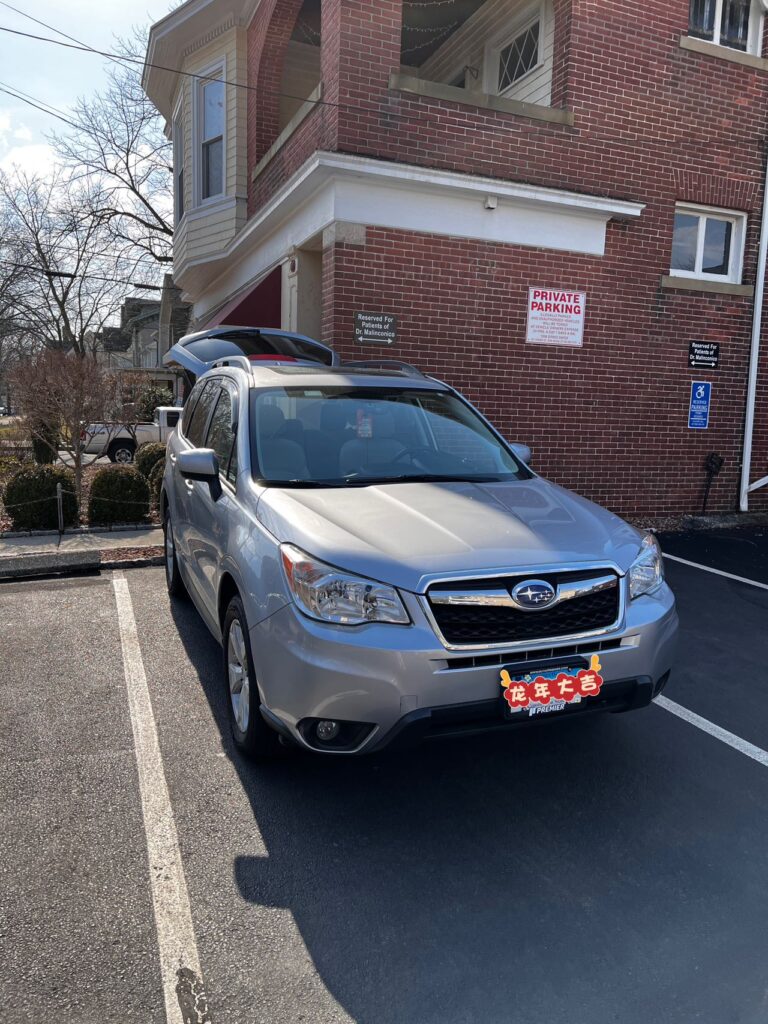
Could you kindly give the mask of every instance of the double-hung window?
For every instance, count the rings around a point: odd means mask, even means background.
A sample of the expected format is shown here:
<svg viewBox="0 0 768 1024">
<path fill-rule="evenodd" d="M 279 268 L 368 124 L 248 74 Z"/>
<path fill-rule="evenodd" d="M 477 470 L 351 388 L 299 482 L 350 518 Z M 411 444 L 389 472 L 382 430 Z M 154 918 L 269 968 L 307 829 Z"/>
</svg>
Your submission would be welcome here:
<svg viewBox="0 0 768 1024">
<path fill-rule="evenodd" d="M 200 176 L 200 199 L 205 200 L 224 194 L 224 170 L 225 110 L 226 88 L 223 79 L 223 73 L 221 70 L 198 81 L 198 120 Z"/>
<path fill-rule="evenodd" d="M 762 17 L 759 0 L 690 0 L 689 35 L 744 52 L 759 54 Z"/>
<path fill-rule="evenodd" d="M 675 214 L 671 268 L 671 275 L 737 284 L 741 282 L 746 221 L 746 215 L 717 210 L 679 205 Z"/>
</svg>

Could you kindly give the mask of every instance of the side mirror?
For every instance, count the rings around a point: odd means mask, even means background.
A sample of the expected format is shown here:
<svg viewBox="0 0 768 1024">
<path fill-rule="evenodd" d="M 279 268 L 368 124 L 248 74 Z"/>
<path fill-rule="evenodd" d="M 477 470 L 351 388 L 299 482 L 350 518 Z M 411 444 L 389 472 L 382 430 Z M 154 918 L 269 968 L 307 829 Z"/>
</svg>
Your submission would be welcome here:
<svg viewBox="0 0 768 1024">
<path fill-rule="evenodd" d="M 532 451 L 529 446 L 521 443 L 512 443 L 511 447 L 514 453 L 526 466 L 530 466 L 532 458 Z"/>
<path fill-rule="evenodd" d="M 222 492 L 219 477 L 219 465 L 217 456 L 212 449 L 192 449 L 179 453 L 177 464 L 180 475 L 188 480 L 208 483 L 214 501 L 218 500 Z"/>
</svg>

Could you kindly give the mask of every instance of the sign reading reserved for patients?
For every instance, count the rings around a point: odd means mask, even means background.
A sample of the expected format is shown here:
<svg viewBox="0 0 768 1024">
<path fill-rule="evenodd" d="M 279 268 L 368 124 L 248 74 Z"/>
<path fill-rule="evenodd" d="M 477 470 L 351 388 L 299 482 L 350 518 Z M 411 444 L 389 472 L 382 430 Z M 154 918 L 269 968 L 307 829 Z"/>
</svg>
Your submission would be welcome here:
<svg viewBox="0 0 768 1024">
<path fill-rule="evenodd" d="M 583 342 L 586 301 L 586 293 L 533 287 L 529 289 L 527 332 L 527 343 L 572 347 L 581 347 Z"/>
</svg>

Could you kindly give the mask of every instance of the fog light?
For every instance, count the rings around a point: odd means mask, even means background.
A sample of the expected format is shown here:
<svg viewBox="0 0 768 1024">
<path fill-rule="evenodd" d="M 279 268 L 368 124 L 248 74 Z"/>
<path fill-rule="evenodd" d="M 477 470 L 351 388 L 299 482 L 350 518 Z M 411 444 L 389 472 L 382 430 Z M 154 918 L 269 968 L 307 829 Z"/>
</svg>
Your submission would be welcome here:
<svg viewBox="0 0 768 1024">
<path fill-rule="evenodd" d="M 320 720 L 316 726 L 316 734 L 319 741 L 323 743 L 331 743 L 338 736 L 340 729 L 340 725 L 338 722 L 329 720 Z"/>
</svg>

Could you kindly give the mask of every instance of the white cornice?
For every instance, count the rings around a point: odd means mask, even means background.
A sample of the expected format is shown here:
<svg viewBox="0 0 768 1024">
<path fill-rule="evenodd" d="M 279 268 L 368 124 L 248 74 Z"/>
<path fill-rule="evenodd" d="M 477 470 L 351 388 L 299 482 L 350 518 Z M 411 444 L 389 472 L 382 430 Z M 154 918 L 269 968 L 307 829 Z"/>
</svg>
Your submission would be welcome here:
<svg viewBox="0 0 768 1024">
<path fill-rule="evenodd" d="M 262 0 L 188 0 L 154 25 L 150 31 L 142 83 L 145 91 L 159 111 L 169 120 L 171 115 L 171 107 L 177 84 L 177 73 L 181 68 L 184 57 L 235 26 L 247 27 Z"/>
<path fill-rule="evenodd" d="M 238 26 L 239 22 L 232 14 L 209 31 L 197 39 L 183 50 L 181 54 L 182 60 L 190 56 L 217 39 L 232 29 Z"/>
<path fill-rule="evenodd" d="M 335 221 L 485 241 L 492 243 L 541 248 L 600 257 L 604 255 L 607 222 L 612 219 L 633 219 L 640 216 L 645 206 L 639 203 L 427 168 L 321 151 L 314 154 L 216 258 L 189 262 L 177 269 L 177 280 L 196 302 L 196 314 L 203 315 L 279 263 L 292 246 L 301 246 Z"/>
</svg>

